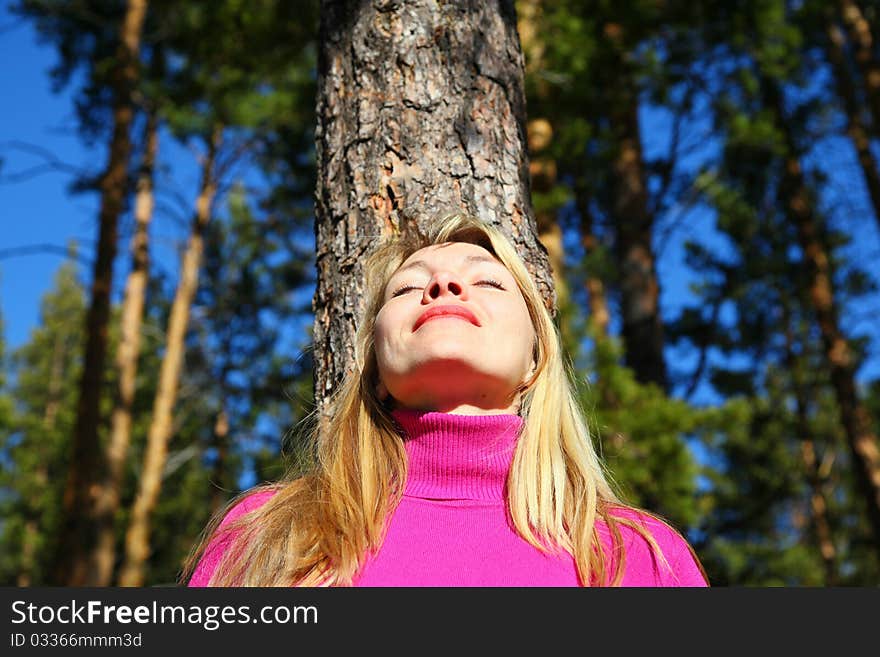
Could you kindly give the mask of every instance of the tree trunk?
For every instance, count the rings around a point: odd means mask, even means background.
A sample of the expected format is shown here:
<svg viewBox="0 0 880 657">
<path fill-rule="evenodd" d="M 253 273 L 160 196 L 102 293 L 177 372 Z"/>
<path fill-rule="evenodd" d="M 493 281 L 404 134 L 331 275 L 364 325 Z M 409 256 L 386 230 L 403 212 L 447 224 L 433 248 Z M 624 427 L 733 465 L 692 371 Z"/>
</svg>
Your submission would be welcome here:
<svg viewBox="0 0 880 657">
<path fill-rule="evenodd" d="M 841 30 L 833 23 L 828 24 L 828 39 L 825 44 L 829 61 L 832 65 L 838 93 L 841 99 L 847 119 L 847 131 L 853 143 L 873 207 L 876 222 L 880 228 L 880 172 L 871 148 L 869 133 L 861 118 L 861 112 L 854 85 L 845 61 L 844 36 Z"/>
<path fill-rule="evenodd" d="M 880 61 L 874 51 L 874 34 L 858 2 L 854 0 L 839 0 L 838 4 L 843 22 L 846 27 L 851 42 L 853 46 L 855 62 L 864 82 L 866 95 L 872 116 L 873 124 L 873 135 L 880 135 Z"/>
<path fill-rule="evenodd" d="M 613 200 L 612 215 L 616 230 L 616 258 L 620 273 L 622 329 L 626 365 L 633 370 L 639 383 L 654 383 L 668 392 L 667 374 L 663 350 L 664 340 L 659 304 L 660 292 L 652 244 L 653 218 L 649 208 L 646 174 L 644 169 L 638 111 L 638 96 L 632 72 L 622 49 L 617 42 L 623 36 L 619 25 L 609 23 L 604 32 L 613 50 L 612 65 L 616 83 L 610 94 L 609 108 L 616 149 L 613 165 Z"/>
<path fill-rule="evenodd" d="M 533 194 L 549 194 L 557 187 L 557 162 L 549 153 L 554 131 L 552 123 L 548 118 L 539 117 L 527 120 L 526 129 L 529 163 L 530 189 Z M 540 242 L 547 249 L 558 309 L 567 307 L 569 297 L 565 271 L 565 258 L 563 232 L 558 220 L 557 210 L 554 206 L 535 210 L 537 229 Z M 530 75 L 543 67 L 544 42 L 538 28 L 541 8 L 538 0 L 520 0 L 516 5 L 518 16 L 517 26 L 524 57 L 525 74 Z M 551 92 L 546 85 L 538 83 L 536 93 L 538 104 L 543 105 L 548 102 L 548 96 Z"/>
<path fill-rule="evenodd" d="M 152 111 L 148 114 L 144 137 L 144 154 L 138 181 L 134 214 L 136 222 L 135 232 L 132 242 L 132 267 L 127 279 L 121 317 L 121 337 L 116 357 L 116 366 L 119 373 L 118 388 L 112 418 L 110 442 L 107 451 L 107 476 L 101 487 L 98 499 L 98 540 L 93 554 L 88 586 L 107 586 L 111 584 L 116 555 L 115 545 L 116 539 L 115 518 L 119 505 L 124 478 L 124 470 L 129 447 L 132 421 L 131 415 L 140 349 L 140 336 L 149 270 L 149 239 L 148 230 L 154 207 L 153 178 L 158 138 L 156 112 Z"/>
<path fill-rule="evenodd" d="M 802 394 L 798 390 L 797 397 L 797 412 L 801 443 L 801 453 L 810 489 L 810 513 L 825 573 L 825 586 L 836 586 L 838 582 L 837 572 L 835 563 L 836 552 L 828 516 L 826 498 L 819 466 L 815 452 L 815 442 L 811 437 L 805 412 L 806 404 Z"/>
<path fill-rule="evenodd" d="M 318 94 L 316 228 L 317 287 L 314 298 L 315 403 L 323 416 L 327 400 L 353 364 L 353 339 L 363 293 L 361 259 L 380 239 L 399 230 L 401 222 L 414 221 L 424 226 L 442 211 L 465 211 L 496 224 L 513 241 L 527 264 L 551 312 L 555 312 L 555 300 L 546 249 L 539 242 L 529 196 L 529 177 L 524 128 L 523 65 L 512 2 L 485 3 L 474 0 L 457 0 L 439 5 L 428 0 L 354 2 L 325 0 L 321 8 Z"/>
<path fill-rule="evenodd" d="M 204 232 L 211 215 L 211 208 L 216 190 L 215 161 L 222 134 L 222 127 L 216 126 L 208 141 L 208 150 L 202 166 L 202 179 L 189 242 L 181 264 L 180 278 L 169 318 L 166 348 L 161 367 L 159 382 L 154 402 L 152 419 L 148 433 L 146 452 L 139 487 L 126 536 L 126 556 L 119 578 L 119 586 L 142 586 L 145 580 L 146 564 L 150 554 L 150 520 L 160 495 L 163 471 L 167 460 L 168 443 L 172 436 L 173 411 L 176 402 L 185 348 L 184 342 L 192 302 L 196 294 L 204 244 Z"/>
<path fill-rule="evenodd" d="M 569 296 L 565 276 L 565 255 L 562 230 L 555 209 L 543 209 L 535 212 L 537 229 L 540 242 L 546 249 L 557 299 L 557 307 L 561 309 L 567 305 Z M 555 159 L 543 153 L 549 146 L 552 136 L 552 125 L 545 119 L 536 119 L 528 122 L 527 131 L 530 155 L 530 184 L 532 191 L 549 194 L 557 186 L 557 169 Z"/>
<path fill-rule="evenodd" d="M 217 415 L 213 431 L 213 438 L 214 446 L 217 452 L 216 460 L 213 467 L 211 480 L 214 484 L 212 499 L 212 514 L 218 511 L 228 499 L 224 486 L 224 481 L 226 474 L 226 461 L 228 457 L 229 433 L 229 420 L 225 409 L 221 408 Z"/>
<path fill-rule="evenodd" d="M 794 329 L 789 305 L 783 301 L 783 325 L 785 333 L 785 367 L 791 374 L 796 404 L 796 425 L 801 448 L 801 455 L 810 492 L 809 506 L 810 516 L 825 573 L 825 586 L 834 586 L 838 581 L 835 562 L 836 553 L 828 515 L 823 479 L 817 459 L 813 434 L 808 415 L 810 387 L 804 379 L 802 365 L 794 351 Z"/>
<path fill-rule="evenodd" d="M 855 467 L 857 480 L 865 498 L 867 511 L 877 545 L 880 546 L 880 449 L 867 410 L 858 398 L 855 385 L 855 368 L 852 351 L 839 325 L 831 268 L 825 245 L 820 235 L 810 193 L 805 183 L 792 134 L 788 128 L 782 102 L 782 93 L 774 81 L 765 78 L 763 82 L 766 105 L 774 113 L 777 127 L 785 138 L 787 152 L 779 188 L 779 197 L 789 221 L 795 226 L 808 277 L 808 292 L 822 337 L 825 359 L 830 371 L 832 384 Z"/>
<path fill-rule="evenodd" d="M 608 307 L 604 283 L 600 276 L 594 272 L 588 271 L 586 275 L 585 287 L 588 294 L 589 312 L 589 321 L 593 327 L 594 339 L 598 340 L 609 337 L 610 314 Z M 594 218 L 589 203 L 589 198 L 585 189 L 577 188 L 575 200 L 580 218 L 580 236 L 585 258 L 590 258 L 595 256 L 600 246 L 599 240 L 594 229 Z"/>
<path fill-rule="evenodd" d="M 99 237 L 94 265 L 90 304 L 86 321 L 86 348 L 71 453 L 70 466 L 63 496 L 63 524 L 59 547 L 54 563 L 53 579 L 58 585 L 81 586 L 87 584 L 90 556 L 97 539 L 97 483 L 103 479 L 105 465 L 98 435 L 100 415 L 100 396 L 103 386 L 114 260 L 116 255 L 118 222 L 126 194 L 128 160 L 131 148 L 129 133 L 133 115 L 132 92 L 138 76 L 138 62 L 141 34 L 148 0 L 129 0 L 121 29 L 116 64 L 113 74 L 113 130 L 106 169 L 100 184 Z"/>
</svg>

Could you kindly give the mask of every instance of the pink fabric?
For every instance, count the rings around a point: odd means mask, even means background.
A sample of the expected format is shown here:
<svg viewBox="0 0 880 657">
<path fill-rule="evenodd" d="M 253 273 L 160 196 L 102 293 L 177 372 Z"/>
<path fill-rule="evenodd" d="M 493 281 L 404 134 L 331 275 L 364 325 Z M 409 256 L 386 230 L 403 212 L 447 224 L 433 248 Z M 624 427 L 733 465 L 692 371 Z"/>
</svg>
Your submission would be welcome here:
<svg viewBox="0 0 880 657">
<path fill-rule="evenodd" d="M 505 484 L 523 418 L 515 415 L 470 416 L 399 409 L 392 412 L 401 429 L 409 459 L 408 479 L 403 499 L 391 517 L 386 537 L 381 549 L 367 561 L 353 584 L 362 587 L 401 586 L 579 586 L 575 562 L 569 553 L 557 555 L 542 553 L 517 535 L 506 515 Z M 620 510 L 616 515 L 641 522 L 656 540 L 671 568 L 667 570 L 655 559 L 646 541 L 629 527 L 620 527 L 627 556 L 622 586 L 652 587 L 663 586 L 708 586 L 685 540 L 666 524 L 632 510 Z M 227 545 L 216 540 L 210 544 L 187 585 L 205 587 Z M 274 492 L 252 494 L 229 511 L 221 526 L 264 503 Z M 607 527 L 601 521 L 597 527 L 607 555 L 612 542 Z"/>
</svg>

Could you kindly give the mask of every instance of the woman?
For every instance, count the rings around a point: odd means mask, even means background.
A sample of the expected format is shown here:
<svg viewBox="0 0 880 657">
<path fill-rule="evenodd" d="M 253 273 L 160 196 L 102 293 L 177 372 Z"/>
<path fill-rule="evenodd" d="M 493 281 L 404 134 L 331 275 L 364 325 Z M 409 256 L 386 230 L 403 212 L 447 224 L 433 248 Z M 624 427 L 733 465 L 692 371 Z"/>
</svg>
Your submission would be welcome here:
<svg viewBox="0 0 880 657">
<path fill-rule="evenodd" d="M 367 304 L 356 338 L 356 374 L 344 383 L 332 401 L 332 413 L 326 425 L 312 431 L 318 459 L 304 474 L 293 471 L 277 482 L 260 485 L 238 496 L 208 525 L 181 578 L 194 586 L 708 586 L 706 574 L 684 537 L 657 516 L 623 504 L 609 485 L 573 392 L 558 333 L 534 283 L 514 248 L 497 229 L 465 215 L 451 215 L 438 222 L 429 235 L 401 235 L 380 246 L 366 262 Z"/>
</svg>

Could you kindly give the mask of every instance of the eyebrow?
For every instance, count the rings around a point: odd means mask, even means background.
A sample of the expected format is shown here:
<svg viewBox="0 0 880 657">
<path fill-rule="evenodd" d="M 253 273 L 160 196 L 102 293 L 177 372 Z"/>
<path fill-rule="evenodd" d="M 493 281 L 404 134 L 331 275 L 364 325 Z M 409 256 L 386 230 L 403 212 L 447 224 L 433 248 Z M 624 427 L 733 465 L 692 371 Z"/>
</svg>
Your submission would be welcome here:
<svg viewBox="0 0 880 657">
<path fill-rule="evenodd" d="M 462 261 L 466 263 L 478 263 L 485 262 L 497 264 L 503 266 L 503 264 L 499 261 L 490 257 L 479 255 L 468 255 Z M 396 274 L 408 269 L 415 268 L 421 268 L 429 271 L 430 269 L 426 262 L 422 260 L 414 260 L 408 264 L 399 268 L 395 273 Z"/>
</svg>

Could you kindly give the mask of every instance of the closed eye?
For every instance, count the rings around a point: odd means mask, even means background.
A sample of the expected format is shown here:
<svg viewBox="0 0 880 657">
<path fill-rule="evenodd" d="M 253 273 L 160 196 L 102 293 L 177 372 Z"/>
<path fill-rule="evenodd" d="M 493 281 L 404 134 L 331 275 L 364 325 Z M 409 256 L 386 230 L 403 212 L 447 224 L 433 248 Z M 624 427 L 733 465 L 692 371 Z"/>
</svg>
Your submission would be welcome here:
<svg viewBox="0 0 880 657">
<path fill-rule="evenodd" d="M 400 295 L 407 291 L 414 289 L 419 289 L 418 287 L 410 285 L 404 285 L 391 294 L 392 298 Z"/>
<path fill-rule="evenodd" d="M 392 293 L 391 298 L 401 295 L 410 290 L 421 289 L 420 287 L 408 284 L 405 284 Z M 498 289 L 503 290 L 505 289 L 501 283 L 493 279 L 483 279 L 473 284 L 476 285 L 480 285 L 487 284 Z"/>
</svg>

